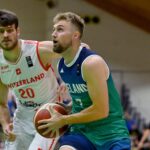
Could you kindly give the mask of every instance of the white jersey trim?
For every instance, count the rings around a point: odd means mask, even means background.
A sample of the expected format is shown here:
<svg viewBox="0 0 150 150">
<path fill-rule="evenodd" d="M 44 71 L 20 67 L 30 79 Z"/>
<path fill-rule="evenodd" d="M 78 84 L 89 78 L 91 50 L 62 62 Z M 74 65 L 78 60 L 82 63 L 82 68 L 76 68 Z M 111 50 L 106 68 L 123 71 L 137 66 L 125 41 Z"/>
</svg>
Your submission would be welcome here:
<svg viewBox="0 0 150 150">
<path fill-rule="evenodd" d="M 77 149 L 69 145 L 64 145 L 60 147 L 59 150 L 61 150 L 63 148 L 68 148 L 72 150 L 77 150 Z"/>
<path fill-rule="evenodd" d="M 76 61 L 79 56 L 80 53 L 83 47 L 81 46 L 80 46 L 77 53 L 74 58 L 69 64 L 64 64 L 68 67 L 71 67 Z M 65 62 L 64 61 L 64 63 L 65 63 Z"/>
</svg>

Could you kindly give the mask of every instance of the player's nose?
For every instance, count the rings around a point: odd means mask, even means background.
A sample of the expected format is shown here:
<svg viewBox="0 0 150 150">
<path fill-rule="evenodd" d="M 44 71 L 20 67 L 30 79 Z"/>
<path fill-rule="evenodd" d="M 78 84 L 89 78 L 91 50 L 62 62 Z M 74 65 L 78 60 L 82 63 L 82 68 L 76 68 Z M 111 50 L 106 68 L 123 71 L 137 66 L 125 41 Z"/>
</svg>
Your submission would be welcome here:
<svg viewBox="0 0 150 150">
<path fill-rule="evenodd" d="M 3 36 L 6 37 L 8 36 L 8 32 L 6 31 L 4 31 Z"/>
<path fill-rule="evenodd" d="M 57 32 L 55 31 L 53 31 L 52 34 L 51 34 L 53 39 L 55 39 L 57 36 Z"/>
</svg>

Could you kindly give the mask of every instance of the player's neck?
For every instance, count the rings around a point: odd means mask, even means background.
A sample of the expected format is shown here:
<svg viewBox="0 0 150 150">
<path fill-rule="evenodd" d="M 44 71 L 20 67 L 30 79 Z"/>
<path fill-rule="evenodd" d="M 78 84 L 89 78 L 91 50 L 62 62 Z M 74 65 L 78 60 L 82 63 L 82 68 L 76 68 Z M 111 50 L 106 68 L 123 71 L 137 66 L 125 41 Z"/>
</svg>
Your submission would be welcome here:
<svg viewBox="0 0 150 150">
<path fill-rule="evenodd" d="M 65 54 L 63 56 L 65 60 L 65 64 L 69 64 L 71 61 L 72 63 L 72 61 L 76 55 L 77 51 L 78 52 L 80 45 L 80 43 L 76 44 L 71 46 L 73 47 L 70 47 L 66 52 L 65 50 Z"/>
<path fill-rule="evenodd" d="M 6 60 L 13 63 L 17 62 L 17 61 L 20 56 L 21 52 L 21 42 L 19 39 L 17 44 L 12 50 L 8 51 L 4 51 L 4 56 Z"/>
</svg>

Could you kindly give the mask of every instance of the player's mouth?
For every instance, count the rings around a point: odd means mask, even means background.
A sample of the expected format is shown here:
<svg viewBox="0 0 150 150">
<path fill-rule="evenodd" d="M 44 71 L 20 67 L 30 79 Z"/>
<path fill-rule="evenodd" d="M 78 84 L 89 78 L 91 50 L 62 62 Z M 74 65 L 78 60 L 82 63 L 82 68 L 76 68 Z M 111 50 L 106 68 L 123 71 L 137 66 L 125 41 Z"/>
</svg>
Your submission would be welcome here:
<svg viewBox="0 0 150 150">
<path fill-rule="evenodd" d="M 53 40 L 54 47 L 55 46 L 59 43 L 58 42 L 57 40 Z"/>
<path fill-rule="evenodd" d="M 7 44 L 9 42 L 11 42 L 11 40 L 3 40 L 2 43 Z"/>
</svg>

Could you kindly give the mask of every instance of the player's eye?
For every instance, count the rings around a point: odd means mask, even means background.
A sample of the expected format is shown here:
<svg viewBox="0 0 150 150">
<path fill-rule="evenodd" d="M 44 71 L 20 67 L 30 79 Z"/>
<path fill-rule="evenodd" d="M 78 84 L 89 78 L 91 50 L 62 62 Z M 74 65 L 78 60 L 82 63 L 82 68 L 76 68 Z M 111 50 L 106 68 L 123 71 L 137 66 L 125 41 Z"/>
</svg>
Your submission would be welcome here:
<svg viewBox="0 0 150 150">
<path fill-rule="evenodd" d="M 13 29 L 7 29 L 8 34 L 9 33 L 13 32 Z"/>
<path fill-rule="evenodd" d="M 0 29 L 0 33 L 3 34 L 5 30 L 4 29 Z"/>
<path fill-rule="evenodd" d="M 63 28 L 58 28 L 57 31 L 60 32 L 64 31 Z"/>
</svg>

